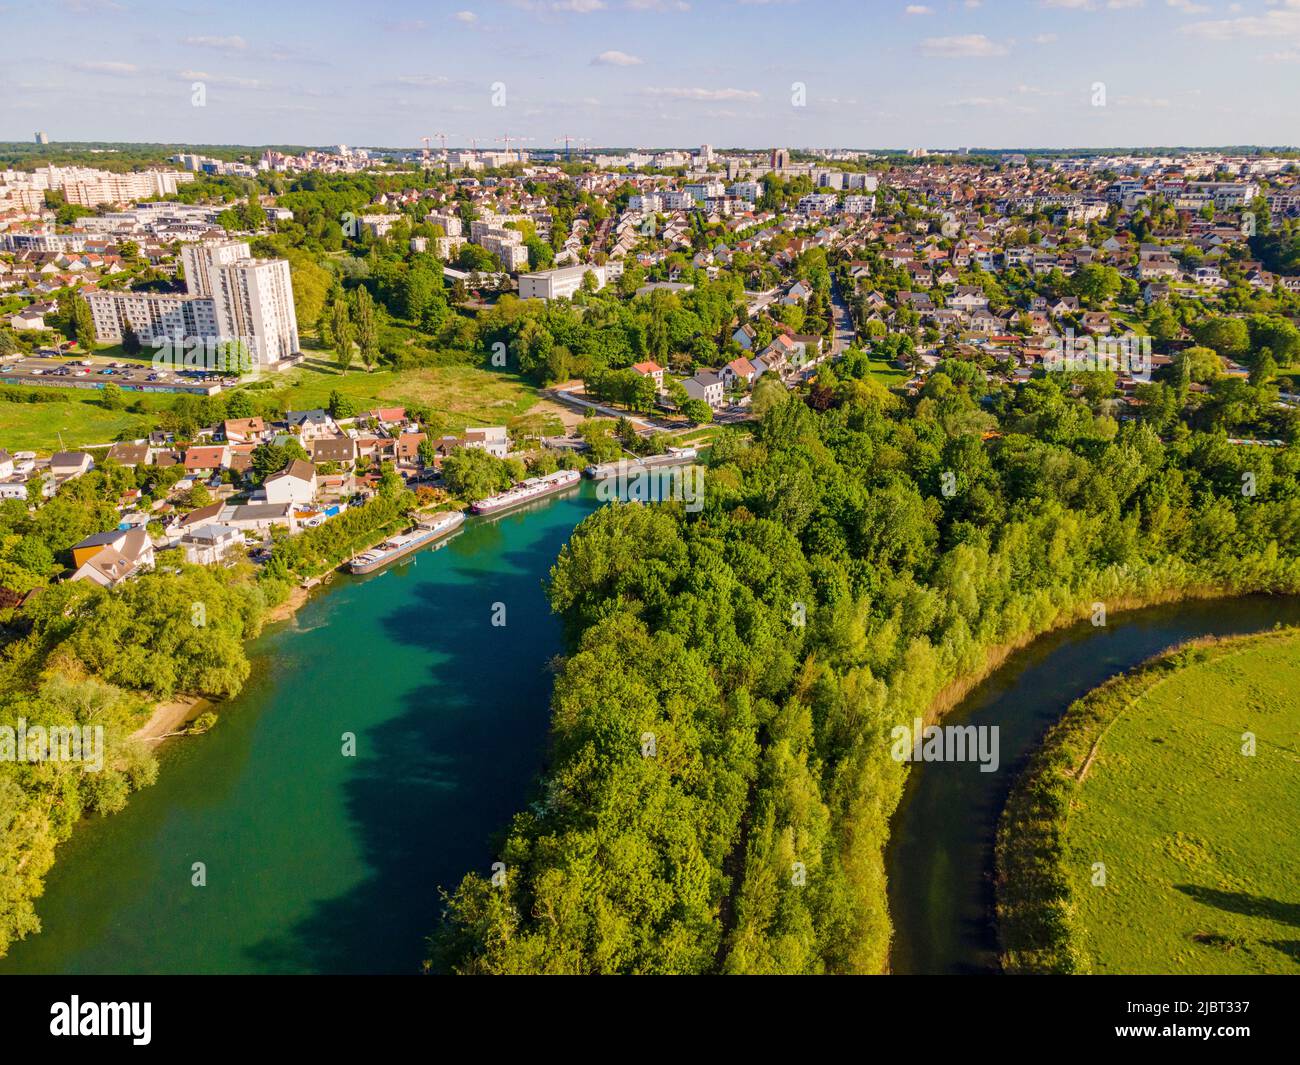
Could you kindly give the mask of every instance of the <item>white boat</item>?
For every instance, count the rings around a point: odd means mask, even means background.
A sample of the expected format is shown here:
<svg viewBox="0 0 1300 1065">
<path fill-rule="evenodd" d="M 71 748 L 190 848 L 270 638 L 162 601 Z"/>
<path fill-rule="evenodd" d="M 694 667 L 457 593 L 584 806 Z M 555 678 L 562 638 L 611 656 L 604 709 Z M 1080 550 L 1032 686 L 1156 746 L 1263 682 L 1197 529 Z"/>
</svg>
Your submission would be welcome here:
<svg viewBox="0 0 1300 1065">
<path fill-rule="evenodd" d="M 439 515 L 431 525 L 421 526 L 393 537 L 353 558 L 348 565 L 353 574 L 371 573 L 385 565 L 409 554 L 446 536 L 463 524 L 465 516 L 462 512 L 456 511 Z"/>
<path fill-rule="evenodd" d="M 481 500 L 470 508 L 473 513 L 481 515 L 492 514 L 553 494 L 566 488 L 575 486 L 581 479 L 581 475 L 575 470 L 562 470 L 552 474 L 531 478 L 521 482 L 505 492 Z"/>
</svg>

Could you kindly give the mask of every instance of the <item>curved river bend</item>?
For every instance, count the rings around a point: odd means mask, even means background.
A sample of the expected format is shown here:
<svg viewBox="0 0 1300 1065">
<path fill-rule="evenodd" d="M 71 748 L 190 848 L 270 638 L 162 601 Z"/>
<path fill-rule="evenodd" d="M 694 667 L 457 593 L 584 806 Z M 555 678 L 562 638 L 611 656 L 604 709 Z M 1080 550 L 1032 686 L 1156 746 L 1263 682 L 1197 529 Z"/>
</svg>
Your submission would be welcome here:
<svg viewBox="0 0 1300 1065">
<path fill-rule="evenodd" d="M 475 519 L 441 548 L 421 552 L 367 578 L 340 577 L 251 647 L 254 672 L 240 696 L 219 708 L 220 722 L 208 736 L 167 744 L 158 783 L 132 796 L 125 811 L 84 823 L 62 847 L 37 908 L 44 930 L 11 948 L 0 973 L 139 973 L 416 972 L 440 910 L 438 887 L 454 887 L 469 869 L 490 870 L 492 838 L 528 800 L 546 748 L 551 680 L 545 664 L 562 647 L 559 620 L 551 615 L 541 582 L 577 523 L 599 504 L 589 484 L 578 492 L 488 521 Z M 206 864 L 207 887 L 191 887 L 192 864 Z M 356 735 L 356 757 L 341 756 L 343 733 Z M 505 605 L 505 626 L 491 624 L 496 602 Z"/>
<path fill-rule="evenodd" d="M 980 773 L 978 763 L 920 763 L 913 768 L 891 828 L 887 865 L 890 914 L 895 926 L 890 969 L 897 974 L 999 972 L 994 922 L 993 849 L 997 823 L 1013 780 L 1048 727 L 1058 720 L 1070 703 L 1109 678 L 1131 668 L 1175 644 L 1200 636 L 1245 634 L 1300 621 L 1300 598 L 1246 598 L 1194 601 L 1113 615 L 1106 627 L 1095 628 L 1087 621 L 1044 637 L 1012 656 L 939 723 L 999 727 L 1000 765 L 997 772 Z"/>
<path fill-rule="evenodd" d="M 551 679 L 544 667 L 561 646 L 559 621 L 551 615 L 540 583 L 576 524 L 600 504 L 586 482 L 579 492 L 488 521 L 473 520 L 451 540 L 366 578 L 340 577 L 252 646 L 253 673 L 241 695 L 220 708 L 220 723 L 209 735 L 164 746 L 158 783 L 134 795 L 122 813 L 88 821 L 62 846 L 38 907 L 44 931 L 12 947 L 0 973 L 375 973 L 416 971 L 441 906 L 437 890 L 494 861 L 491 839 L 528 800 L 545 751 Z M 944 720 L 1001 726 L 1001 771 L 982 775 L 975 764 L 917 766 L 894 820 L 888 863 L 895 972 L 969 972 L 996 969 L 990 872 L 994 829 L 1009 783 L 1031 747 L 1071 701 L 1108 677 L 1192 636 L 1255 631 L 1300 618 L 1300 600 L 1242 599 L 1191 603 L 1117 616 L 1105 630 L 1085 624 L 1044 638 L 1014 656 Z M 342 735 L 356 735 L 356 757 L 342 757 Z M 206 866 L 207 886 L 190 884 L 195 861 Z M 505 626 L 491 624 L 497 603 L 506 605 Z"/>
</svg>

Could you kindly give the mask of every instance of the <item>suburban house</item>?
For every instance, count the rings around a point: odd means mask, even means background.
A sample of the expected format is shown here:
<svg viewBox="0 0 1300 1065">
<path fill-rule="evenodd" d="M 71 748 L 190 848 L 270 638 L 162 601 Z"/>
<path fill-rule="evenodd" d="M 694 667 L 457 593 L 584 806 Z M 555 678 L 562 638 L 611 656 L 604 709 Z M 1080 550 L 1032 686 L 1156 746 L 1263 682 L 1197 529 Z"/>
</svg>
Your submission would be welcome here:
<svg viewBox="0 0 1300 1065">
<path fill-rule="evenodd" d="M 757 375 L 756 366 L 747 358 L 742 356 L 729 363 L 722 369 L 721 374 L 725 389 L 730 390 L 739 384 L 748 387 Z"/>
<path fill-rule="evenodd" d="M 285 420 L 291 429 L 296 429 L 301 439 L 305 441 L 328 435 L 336 435 L 338 430 L 331 416 L 322 408 L 308 411 L 291 411 L 286 413 Z"/>
<path fill-rule="evenodd" d="M 94 465 L 93 460 L 89 454 L 84 452 L 55 452 L 50 459 L 49 471 L 54 480 L 56 485 L 80 476 L 91 470 Z"/>
<path fill-rule="evenodd" d="M 155 560 L 154 547 L 146 529 L 138 527 L 122 534 L 119 542 L 101 544 L 83 563 L 78 565 L 70 580 L 91 580 L 104 587 L 115 587 L 136 574 L 153 567 Z"/>
<path fill-rule="evenodd" d="M 426 438 L 426 434 L 422 432 L 416 433 L 402 433 L 394 442 L 394 458 L 400 463 L 414 464 L 419 461 L 419 446 Z M 462 446 L 470 446 L 467 441 L 462 440 Z"/>
<path fill-rule="evenodd" d="M 756 341 L 756 333 L 752 325 L 746 323 L 735 330 L 731 339 L 735 341 L 743 350 L 748 351 L 752 350 Z"/>
<path fill-rule="evenodd" d="M 346 467 L 350 466 L 356 461 L 357 443 L 353 438 L 346 436 L 337 437 L 320 437 L 308 442 L 307 449 L 310 454 L 312 462 L 316 464 L 331 463 Z"/>
<path fill-rule="evenodd" d="M 953 295 L 946 300 L 947 306 L 954 309 L 969 313 L 985 309 L 989 306 L 989 299 L 980 288 L 973 286 L 958 286 Z"/>
<path fill-rule="evenodd" d="M 463 435 L 463 447 L 482 449 L 497 458 L 505 458 L 509 450 L 509 441 L 507 428 L 503 426 L 487 426 L 481 427 L 467 428 Z M 420 436 L 422 440 L 425 434 L 410 434 Z"/>
<path fill-rule="evenodd" d="M 263 484 L 266 503 L 271 505 L 288 504 L 303 504 L 312 502 L 316 491 L 316 472 L 312 463 L 301 459 L 295 459 L 290 462 L 284 470 L 267 478 Z"/>
<path fill-rule="evenodd" d="M 203 565 L 220 563 L 231 550 L 242 544 L 242 533 L 232 526 L 219 524 L 207 524 L 185 534 L 181 540 L 180 546 L 186 562 Z"/>
<path fill-rule="evenodd" d="M 297 522 L 293 513 L 294 502 L 272 503 L 268 502 L 225 506 L 221 511 L 220 524 L 230 526 L 242 531 L 268 531 L 274 526 L 279 525 L 294 533 L 297 529 Z"/>
<path fill-rule="evenodd" d="M 252 443 L 258 443 L 264 440 L 267 434 L 267 427 L 263 418 L 259 417 L 241 419 L 227 419 L 223 424 L 223 431 L 226 441 L 231 444 Z"/>
<path fill-rule="evenodd" d="M 683 384 L 688 398 L 703 400 L 711 407 L 721 406 L 725 400 L 725 391 L 722 378 L 716 374 L 709 372 L 700 372 L 691 378 L 683 380 Z"/>
<path fill-rule="evenodd" d="M 132 468 L 150 464 L 150 449 L 146 443 L 119 442 L 112 445 L 107 454 L 107 458 L 116 462 L 123 466 Z"/>
<path fill-rule="evenodd" d="M 171 535 L 183 535 L 216 521 L 225 506 L 223 502 L 218 501 L 189 512 L 175 519 L 168 530 Z"/>
<path fill-rule="evenodd" d="M 657 391 L 662 391 L 663 385 L 664 369 L 652 360 L 633 364 L 632 369 L 640 376 L 653 378 Z"/>
<path fill-rule="evenodd" d="M 185 453 L 184 466 L 187 473 L 199 476 L 206 477 L 228 466 L 230 455 L 230 449 L 224 445 L 204 446 L 188 448 Z"/>
<path fill-rule="evenodd" d="M 111 530 L 90 535 L 72 547 L 73 569 L 79 568 L 100 552 L 110 547 L 115 548 L 120 548 L 128 535 L 127 531 L 119 529 Z"/>
</svg>

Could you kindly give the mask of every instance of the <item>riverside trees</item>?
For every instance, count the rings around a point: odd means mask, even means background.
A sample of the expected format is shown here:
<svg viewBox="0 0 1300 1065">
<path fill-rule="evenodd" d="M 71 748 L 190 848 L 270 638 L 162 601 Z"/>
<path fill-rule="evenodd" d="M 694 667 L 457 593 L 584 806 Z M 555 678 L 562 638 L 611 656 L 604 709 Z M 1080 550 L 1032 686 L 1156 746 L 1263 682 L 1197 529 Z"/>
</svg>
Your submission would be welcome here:
<svg viewBox="0 0 1300 1065">
<path fill-rule="evenodd" d="M 924 714 L 944 685 L 983 666 L 988 651 L 1067 621 L 1094 602 L 1173 595 L 1191 587 L 1231 591 L 1300 591 L 1300 448 L 1234 448 L 1223 434 L 1179 426 L 1169 445 L 1146 423 L 1118 424 L 1050 381 L 996 395 L 990 415 L 965 382 L 898 405 L 862 392 L 851 378 L 835 387 L 835 407 L 817 415 L 797 400 L 772 406 L 749 445 L 729 438 L 711 460 L 705 509 L 692 516 L 678 506 L 611 505 L 584 520 L 551 572 L 550 599 L 566 625 L 570 653 L 555 681 L 552 768 L 538 801 L 516 817 L 500 854 L 506 873 L 497 884 L 471 873 L 449 897 L 445 923 L 434 941 L 436 964 L 463 972 L 880 972 L 886 965 L 890 935 L 882 855 L 905 770 L 889 756 L 890 728 Z"/>
</svg>

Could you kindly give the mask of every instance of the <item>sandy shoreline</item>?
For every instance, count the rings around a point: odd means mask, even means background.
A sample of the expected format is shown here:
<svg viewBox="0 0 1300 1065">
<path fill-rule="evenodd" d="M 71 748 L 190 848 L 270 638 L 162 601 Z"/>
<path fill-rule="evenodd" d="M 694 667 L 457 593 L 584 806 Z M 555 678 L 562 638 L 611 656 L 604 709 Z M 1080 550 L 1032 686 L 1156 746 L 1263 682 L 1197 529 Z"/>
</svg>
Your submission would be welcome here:
<svg viewBox="0 0 1300 1065">
<path fill-rule="evenodd" d="M 150 747 L 155 747 L 177 732 L 187 723 L 217 704 L 202 696 L 177 694 L 173 699 L 157 703 L 145 723 L 131 734 L 131 738 L 140 740 Z M 263 626 L 288 620 L 305 604 L 314 588 L 327 582 L 332 575 L 333 571 L 317 581 L 310 587 L 294 586 L 285 601 L 268 610 L 263 620 Z"/>
</svg>

